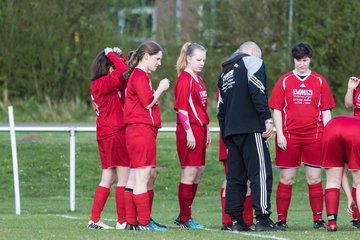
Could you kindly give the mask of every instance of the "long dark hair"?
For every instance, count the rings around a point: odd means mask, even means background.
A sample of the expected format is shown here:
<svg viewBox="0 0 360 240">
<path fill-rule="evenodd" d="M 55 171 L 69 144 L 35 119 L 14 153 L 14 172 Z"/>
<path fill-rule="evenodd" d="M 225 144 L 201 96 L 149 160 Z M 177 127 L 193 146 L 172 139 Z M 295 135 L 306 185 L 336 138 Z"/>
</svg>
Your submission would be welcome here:
<svg viewBox="0 0 360 240">
<path fill-rule="evenodd" d="M 93 61 L 92 65 L 91 66 L 91 81 L 93 81 L 99 78 L 108 74 L 109 70 L 110 67 L 114 65 L 106 56 L 104 50 L 100 52 L 99 52 Z"/>
<path fill-rule="evenodd" d="M 135 68 L 138 64 L 143 58 L 146 52 L 147 53 L 151 56 L 151 55 L 155 55 L 163 51 L 162 47 L 157 43 L 153 41 L 148 41 L 139 45 L 137 49 L 136 50 L 129 53 L 130 58 L 128 62 L 128 68 L 126 72 L 124 74 L 125 79 L 128 79 Z"/>
</svg>

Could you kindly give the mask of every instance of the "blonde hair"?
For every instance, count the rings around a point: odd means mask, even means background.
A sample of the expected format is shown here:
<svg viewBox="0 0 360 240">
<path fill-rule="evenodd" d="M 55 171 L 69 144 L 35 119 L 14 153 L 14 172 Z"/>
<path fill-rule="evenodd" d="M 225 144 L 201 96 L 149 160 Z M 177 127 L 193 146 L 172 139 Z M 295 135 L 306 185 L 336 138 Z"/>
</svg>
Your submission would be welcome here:
<svg viewBox="0 0 360 240">
<path fill-rule="evenodd" d="M 182 46 L 176 65 L 177 73 L 179 76 L 185 69 L 187 65 L 186 58 L 188 56 L 192 56 L 193 52 L 194 54 L 195 49 L 198 49 L 203 51 L 206 52 L 206 49 L 201 45 L 197 43 L 193 43 L 187 42 Z"/>
</svg>

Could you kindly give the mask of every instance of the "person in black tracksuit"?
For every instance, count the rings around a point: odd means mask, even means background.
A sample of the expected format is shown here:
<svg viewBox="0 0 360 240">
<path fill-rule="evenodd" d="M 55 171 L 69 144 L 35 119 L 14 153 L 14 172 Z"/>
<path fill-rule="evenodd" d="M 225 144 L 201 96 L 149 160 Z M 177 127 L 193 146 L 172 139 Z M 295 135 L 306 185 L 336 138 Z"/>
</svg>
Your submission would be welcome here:
<svg viewBox="0 0 360 240">
<path fill-rule="evenodd" d="M 228 59 L 222 64 L 223 69 L 218 81 L 218 87 L 220 91 L 220 96 L 218 110 L 218 117 L 220 128 L 225 145 L 228 147 L 228 171 L 226 191 L 226 212 L 231 216 L 233 223 L 231 227 L 232 231 L 249 231 L 242 217 L 243 205 L 247 189 L 247 179 L 251 182 L 251 191 L 256 218 L 255 231 L 273 231 L 278 230 L 270 218 L 270 199 L 273 181 L 271 163 L 267 141 L 272 135 L 273 127 L 273 123 L 268 105 L 268 101 L 266 81 L 265 66 L 261 58 L 261 51 L 256 43 L 250 41 L 242 44 L 239 49 Z"/>
</svg>

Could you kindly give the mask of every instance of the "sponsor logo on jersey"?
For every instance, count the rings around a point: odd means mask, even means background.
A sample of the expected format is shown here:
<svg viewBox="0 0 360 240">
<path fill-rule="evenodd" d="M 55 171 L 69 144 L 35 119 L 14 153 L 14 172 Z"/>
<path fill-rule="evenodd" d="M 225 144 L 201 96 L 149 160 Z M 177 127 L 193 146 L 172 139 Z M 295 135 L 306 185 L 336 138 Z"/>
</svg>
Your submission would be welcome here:
<svg viewBox="0 0 360 240">
<path fill-rule="evenodd" d="M 293 89 L 293 95 L 296 96 L 312 96 L 313 94 L 313 90 L 309 89 Z"/>
<path fill-rule="evenodd" d="M 207 93 L 205 89 L 204 91 L 200 91 L 200 95 L 202 104 L 205 108 L 206 105 L 207 99 Z"/>
</svg>

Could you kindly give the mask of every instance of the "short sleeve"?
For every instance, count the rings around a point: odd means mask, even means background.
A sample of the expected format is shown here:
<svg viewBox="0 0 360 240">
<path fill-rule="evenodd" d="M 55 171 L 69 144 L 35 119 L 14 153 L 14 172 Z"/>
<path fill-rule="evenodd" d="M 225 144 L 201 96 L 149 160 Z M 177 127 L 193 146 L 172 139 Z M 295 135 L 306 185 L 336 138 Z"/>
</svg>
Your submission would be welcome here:
<svg viewBox="0 0 360 240">
<path fill-rule="evenodd" d="M 154 98 L 152 88 L 151 88 L 149 83 L 150 79 L 149 79 L 145 76 L 139 76 L 138 78 L 134 79 L 134 80 L 133 84 L 137 95 L 143 107 L 145 108 L 152 103 L 152 102 Z"/>
<path fill-rule="evenodd" d="M 323 80 L 321 91 L 321 107 L 320 105 L 321 111 L 323 111 L 328 110 L 334 108 L 336 105 L 330 88 L 325 79 L 321 79 Z"/>
<path fill-rule="evenodd" d="M 183 110 L 188 111 L 189 98 L 190 94 L 190 79 L 191 77 L 184 76 L 182 73 L 178 78 L 176 83 L 175 92 L 175 101 L 174 108 L 176 111 L 180 109 Z"/>
<path fill-rule="evenodd" d="M 284 107 L 285 91 L 282 85 L 283 80 L 284 79 L 280 78 L 274 87 L 269 101 L 269 106 L 271 109 L 275 109 L 281 111 Z"/>
</svg>

